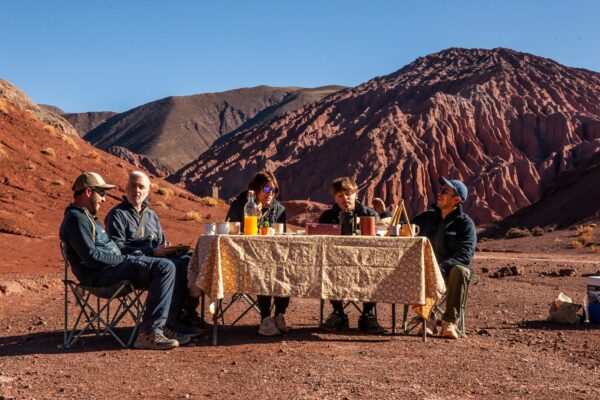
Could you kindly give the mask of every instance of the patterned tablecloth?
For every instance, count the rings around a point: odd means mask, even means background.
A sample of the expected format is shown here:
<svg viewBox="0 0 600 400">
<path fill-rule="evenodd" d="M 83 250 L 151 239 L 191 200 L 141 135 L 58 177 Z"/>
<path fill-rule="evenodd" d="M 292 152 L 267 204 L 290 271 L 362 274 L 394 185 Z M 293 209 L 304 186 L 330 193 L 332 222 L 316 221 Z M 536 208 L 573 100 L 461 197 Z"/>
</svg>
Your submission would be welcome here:
<svg viewBox="0 0 600 400">
<path fill-rule="evenodd" d="M 244 293 L 248 294 L 379 302 L 415 305 L 417 313 L 427 317 L 431 308 L 441 297 L 445 291 L 445 285 L 431 246 L 427 238 L 344 236 L 311 236 L 289 235 L 266 236 L 202 235 L 198 240 L 188 271 L 188 281 L 192 294 L 199 295 L 202 290 L 212 302 L 223 298 L 225 293 Z"/>
</svg>

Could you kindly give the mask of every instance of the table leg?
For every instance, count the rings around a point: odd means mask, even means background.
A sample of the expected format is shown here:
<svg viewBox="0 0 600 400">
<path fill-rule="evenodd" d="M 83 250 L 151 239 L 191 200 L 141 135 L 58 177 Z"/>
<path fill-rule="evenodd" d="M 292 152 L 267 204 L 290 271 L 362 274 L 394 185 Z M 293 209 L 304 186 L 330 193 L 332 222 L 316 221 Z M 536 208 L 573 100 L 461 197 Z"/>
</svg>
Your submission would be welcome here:
<svg viewBox="0 0 600 400">
<path fill-rule="evenodd" d="M 392 334 L 396 334 L 396 305 L 394 302 L 391 307 L 392 307 Z"/>
<path fill-rule="evenodd" d="M 408 320 L 407 322 L 408 312 L 409 307 L 406 303 L 404 306 L 403 315 L 403 328 L 404 334 L 408 334 Z"/>
<path fill-rule="evenodd" d="M 422 321 L 422 329 L 423 335 L 422 333 L 423 341 L 424 342 L 428 341 L 427 340 L 426 325 L 427 320 L 423 318 Z"/>
<path fill-rule="evenodd" d="M 217 339 L 218 331 L 218 323 L 219 315 L 222 311 L 222 301 L 221 299 L 217 300 L 217 301 L 215 313 L 213 316 L 213 324 L 212 341 L 212 345 L 215 346 L 217 345 L 218 337 Z"/>
</svg>

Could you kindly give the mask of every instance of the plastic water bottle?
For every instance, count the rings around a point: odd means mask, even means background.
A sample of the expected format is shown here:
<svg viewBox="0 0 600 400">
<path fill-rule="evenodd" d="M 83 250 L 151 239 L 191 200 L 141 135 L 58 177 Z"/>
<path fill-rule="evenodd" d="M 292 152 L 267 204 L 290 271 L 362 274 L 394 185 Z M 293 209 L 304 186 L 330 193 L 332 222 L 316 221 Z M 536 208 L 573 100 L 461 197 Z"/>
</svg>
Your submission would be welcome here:
<svg viewBox="0 0 600 400">
<path fill-rule="evenodd" d="M 255 201 L 255 192 L 249 189 L 247 197 L 248 199 L 244 209 L 244 235 L 258 235 L 258 220 L 260 213 L 258 206 Z"/>
</svg>

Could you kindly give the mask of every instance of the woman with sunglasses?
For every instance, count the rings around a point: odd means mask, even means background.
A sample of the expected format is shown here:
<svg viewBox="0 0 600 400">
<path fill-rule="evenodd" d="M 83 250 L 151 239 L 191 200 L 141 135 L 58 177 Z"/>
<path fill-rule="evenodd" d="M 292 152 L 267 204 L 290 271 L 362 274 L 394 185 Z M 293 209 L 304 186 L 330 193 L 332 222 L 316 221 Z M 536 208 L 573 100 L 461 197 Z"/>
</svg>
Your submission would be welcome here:
<svg viewBox="0 0 600 400">
<path fill-rule="evenodd" d="M 242 233 L 244 230 L 244 208 L 248 199 L 248 191 L 253 190 L 256 196 L 255 200 L 260 210 L 260 216 L 258 219 L 258 229 L 267 221 L 271 227 L 274 223 L 280 223 L 284 224 L 284 232 L 286 228 L 286 215 L 284 206 L 276 200 L 279 190 L 278 182 L 272 172 L 264 170 L 257 173 L 249 184 L 248 189 L 239 194 L 230 207 L 226 219 L 227 221 L 236 222 L 240 222 Z M 290 300 L 289 297 L 274 297 L 274 302 L 275 306 L 274 317 L 271 317 L 271 296 L 266 296 L 258 295 L 257 301 L 261 314 L 261 322 L 258 333 L 265 336 L 273 336 L 289 332 L 284 316 Z"/>
</svg>

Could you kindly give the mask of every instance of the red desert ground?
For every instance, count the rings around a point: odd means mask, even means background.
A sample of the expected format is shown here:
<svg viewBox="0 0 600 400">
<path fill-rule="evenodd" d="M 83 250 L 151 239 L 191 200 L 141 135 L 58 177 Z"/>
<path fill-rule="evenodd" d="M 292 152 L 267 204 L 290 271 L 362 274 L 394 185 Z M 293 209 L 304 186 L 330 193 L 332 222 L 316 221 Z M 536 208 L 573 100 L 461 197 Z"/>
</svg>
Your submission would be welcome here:
<svg viewBox="0 0 600 400">
<path fill-rule="evenodd" d="M 49 106 L 38 106 L 10 82 L 0 81 L 0 206 L 0 399 L 85 398 L 398 398 L 410 396 L 421 398 L 598 398 L 600 394 L 600 323 L 563 325 L 547 321 L 550 305 L 561 292 L 580 305 L 586 292 L 586 275 L 600 274 L 600 98 L 600 73 L 566 67 L 546 58 L 505 49 L 486 50 L 453 48 L 415 60 L 396 72 L 349 88 L 334 86 L 317 89 L 263 87 L 213 94 L 229 100 L 229 114 L 218 108 L 222 101 L 201 95 L 169 99 L 122 113 L 71 115 Z M 224 221 L 229 203 L 262 167 L 276 172 L 291 231 L 304 229 L 332 202 L 329 187 L 335 177 L 349 175 L 359 184 L 359 198 L 370 204 L 375 196 L 392 205 L 404 199 L 409 216 L 415 216 L 433 202 L 439 175 L 462 179 L 470 190 L 464 209 L 476 221 L 479 240 L 472 266 L 473 275 L 466 311 L 467 338 L 451 341 L 434 336 L 423 342 L 415 333 L 391 335 L 391 305 L 379 304 L 376 314 L 387 333 L 369 336 L 356 329 L 357 311 L 350 310 L 350 331 L 327 334 L 319 330 L 319 300 L 293 298 L 286 315 L 291 332 L 267 339 L 256 334 L 260 316 L 251 311 L 234 327 L 220 331 L 219 346 L 211 346 L 210 331 L 183 347 L 166 352 L 123 349 L 111 338 L 86 336 L 83 343 L 67 350 L 62 347 L 64 301 L 63 268 L 58 231 L 65 207 L 72 201 L 71 184 L 82 171 L 95 171 L 118 187 L 110 192 L 99 213 L 101 218 L 122 199 L 129 171 L 143 169 L 152 176 L 150 200 L 171 243 L 195 244 L 206 223 Z M 172 123 L 182 129 L 160 133 L 168 114 L 191 124 Z M 134 131 L 141 120 L 149 123 L 144 129 L 157 134 L 151 141 Z M 245 115 L 243 119 L 229 117 L 211 126 L 211 115 Z M 192 130 L 204 145 L 193 144 L 187 138 Z M 241 312 L 243 305 L 237 302 L 232 311 Z"/>
</svg>

